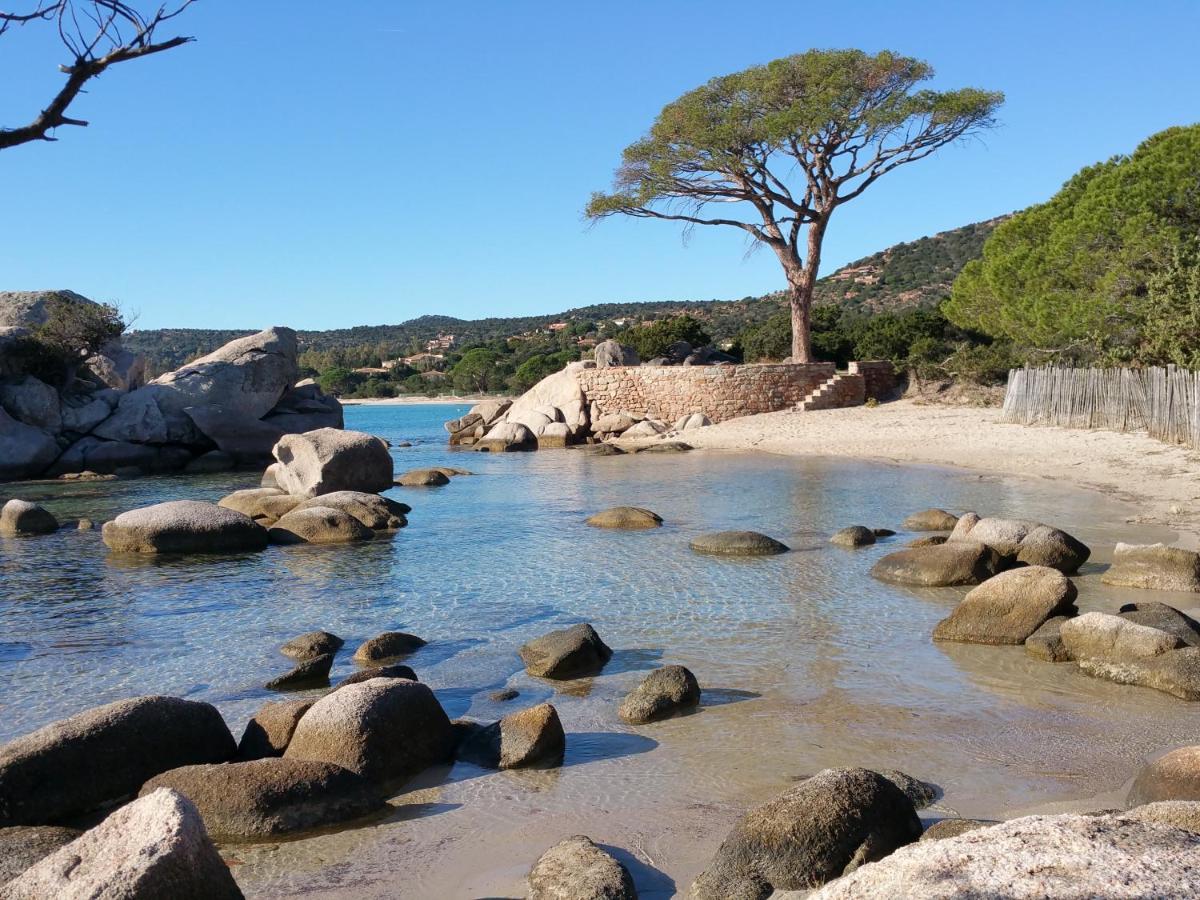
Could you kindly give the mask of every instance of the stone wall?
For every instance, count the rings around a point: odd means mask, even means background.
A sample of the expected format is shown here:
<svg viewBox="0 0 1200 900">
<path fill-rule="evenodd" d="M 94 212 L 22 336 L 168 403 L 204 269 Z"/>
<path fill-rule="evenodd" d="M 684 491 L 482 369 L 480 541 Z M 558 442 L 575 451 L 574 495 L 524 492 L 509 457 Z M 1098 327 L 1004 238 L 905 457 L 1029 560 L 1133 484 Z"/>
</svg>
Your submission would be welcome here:
<svg viewBox="0 0 1200 900">
<path fill-rule="evenodd" d="M 833 362 L 808 364 L 767 364 L 700 366 L 639 366 L 584 369 L 577 374 L 587 401 L 598 407 L 600 414 L 627 411 L 672 423 L 686 415 L 699 412 L 716 422 L 738 417 L 793 408 L 836 372 Z"/>
<path fill-rule="evenodd" d="M 897 379 L 895 370 L 891 362 L 885 361 L 862 361 L 849 363 L 848 368 L 849 373 L 862 375 L 865 385 L 865 397 L 881 401 L 890 399 L 897 386 Z"/>
</svg>

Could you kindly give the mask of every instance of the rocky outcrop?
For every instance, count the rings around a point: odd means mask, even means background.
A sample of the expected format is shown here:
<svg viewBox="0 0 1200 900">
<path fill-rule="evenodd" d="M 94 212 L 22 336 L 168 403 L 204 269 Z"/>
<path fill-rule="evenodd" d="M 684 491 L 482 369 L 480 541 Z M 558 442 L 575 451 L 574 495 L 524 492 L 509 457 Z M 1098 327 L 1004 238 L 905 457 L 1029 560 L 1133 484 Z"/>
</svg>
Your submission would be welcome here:
<svg viewBox="0 0 1200 900">
<path fill-rule="evenodd" d="M 726 838 L 709 865 L 692 886 L 694 900 L 764 900 L 775 891 L 798 891 L 816 887 L 885 856 L 920 837 L 923 829 L 911 801 L 888 779 L 867 769 L 827 769 L 795 786 L 773 800 L 746 813 Z M 884 893 L 873 896 L 904 896 Z"/>
<path fill-rule="evenodd" d="M 510 400 L 488 400 L 474 406 L 462 417 L 446 422 L 443 427 L 450 433 L 450 445 L 471 445 L 484 436 L 491 427 L 500 420 L 512 405 Z"/>
<path fill-rule="evenodd" d="M 528 673 L 535 676 L 556 679 L 567 679 L 598 673 L 611 657 L 612 651 L 602 640 L 590 624 L 582 623 L 564 629 L 556 630 L 528 642 L 520 648 L 520 655 Z"/>
<path fill-rule="evenodd" d="M 278 463 L 273 475 L 279 487 L 295 496 L 312 497 L 342 491 L 377 493 L 390 489 L 393 482 L 393 465 L 387 446 L 381 439 L 362 432 L 323 428 L 302 434 L 285 436 L 273 447 L 273 454 Z"/>
<path fill-rule="evenodd" d="M 59 526 L 53 515 L 37 504 L 14 498 L 0 507 L 0 536 L 16 536 L 48 534 L 57 530 Z"/>
<path fill-rule="evenodd" d="M 701 690 L 696 678 L 691 671 L 681 665 L 668 665 L 657 669 L 648 674 L 638 686 L 623 699 L 618 711 L 620 718 L 631 724 L 643 724 L 666 718 L 697 706 L 700 700 Z"/>
<path fill-rule="evenodd" d="M 234 553 L 261 550 L 267 546 L 267 531 L 247 516 L 233 510 L 200 501 L 182 500 L 162 503 L 129 511 L 104 524 L 102 531 L 103 542 L 115 553 Z"/>
<path fill-rule="evenodd" d="M 637 351 L 632 347 L 622 344 L 614 339 L 607 339 L 597 344 L 593 351 L 593 355 L 597 369 L 615 366 L 633 366 L 640 365 L 641 361 Z"/>
<path fill-rule="evenodd" d="M 1031 566 L 1000 573 L 971 590 L 947 618 L 938 623 L 933 632 L 934 640 L 989 644 L 1022 644 L 1053 616 L 1073 613 L 1077 590 L 1071 581 L 1055 569 L 1041 566 Z"/>
<path fill-rule="evenodd" d="M 980 584 L 999 572 L 1001 561 L 999 555 L 990 547 L 974 541 L 949 541 L 944 544 L 909 548 L 889 554 L 878 561 L 869 572 L 872 576 L 882 581 L 903 585 L 922 586 L 943 586 Z"/>
<path fill-rule="evenodd" d="M 663 521 L 661 517 L 652 511 L 638 507 L 623 506 L 610 508 L 592 515 L 586 520 L 586 524 L 593 527 L 631 530 L 655 528 L 661 526 Z"/>
<path fill-rule="evenodd" d="M 560 764 L 565 752 L 565 734 L 556 710 L 550 703 L 544 703 L 507 715 L 497 722 L 472 729 L 469 735 L 460 745 L 456 753 L 457 758 L 486 768 L 509 769 L 539 765 L 551 766 Z"/>
<path fill-rule="evenodd" d="M 971 541 L 982 543 L 992 548 L 1007 563 L 1052 567 L 1066 574 L 1073 574 L 1090 557 L 1090 549 L 1066 532 L 1034 521 L 993 517 L 980 517 L 974 513 L 966 513 L 957 521 L 948 542 Z"/>
<path fill-rule="evenodd" d="M 0 747 L 0 825 L 51 824 L 135 794 L 145 781 L 161 772 L 184 765 L 225 761 L 234 755 L 234 740 L 216 708 L 208 704 L 169 697 L 149 696 L 107 704 L 51 724 Z"/>
<path fill-rule="evenodd" d="M 1200 592 L 1200 553 L 1159 544 L 1137 545 L 1118 543 L 1115 548 L 1112 566 L 1102 574 L 1103 583 L 1119 586 L 1147 589 L 1189 592 Z"/>
<path fill-rule="evenodd" d="M 146 783 L 140 793 L 145 796 L 161 788 L 170 789 L 188 798 L 198 810 L 210 835 L 219 839 L 265 838 L 335 824 L 360 817 L 386 806 L 377 789 L 363 777 L 332 763 L 280 758 L 266 758 L 252 761 L 182 767 L 160 774 Z"/>
<path fill-rule="evenodd" d="M 689 542 L 689 546 L 694 552 L 711 555 L 736 556 L 761 556 L 774 555 L 788 552 L 790 548 L 784 544 L 766 535 L 751 531 L 725 531 L 698 536 Z"/>
<path fill-rule="evenodd" d="M 1053 900 L 1100 897 L 1147 898 L 1181 900 L 1200 894 L 1200 834 L 1117 816 L 1058 815 L 1025 817 L 942 840 L 925 841 L 902 849 L 813 894 L 810 900 L 864 900 L 888 897 L 933 900 L 965 900 L 969 898 L 1045 898 Z"/>
<path fill-rule="evenodd" d="M 397 679 L 375 679 L 342 687 L 320 699 L 299 721 L 283 758 L 332 762 L 373 780 L 383 781 L 413 774 L 431 765 L 449 760 L 453 752 L 454 740 L 450 721 L 431 690 L 419 682 Z"/>
<path fill-rule="evenodd" d="M 612 856 L 583 835 L 576 835 L 559 842 L 541 856 L 528 875 L 529 887 L 528 900 L 637 900 L 637 892 L 628 870 Z"/>
<path fill-rule="evenodd" d="M 59 455 L 60 448 L 51 434 L 13 418 L 8 412 L 0 407 L 0 479 L 11 480 L 33 477 L 45 471 Z"/>
<path fill-rule="evenodd" d="M 241 900 L 242 894 L 206 832 L 200 815 L 189 799 L 163 788 L 119 809 L 95 827 L 31 867 L 0 890 L 4 900 L 142 900 L 169 898 L 176 900 Z"/>
</svg>

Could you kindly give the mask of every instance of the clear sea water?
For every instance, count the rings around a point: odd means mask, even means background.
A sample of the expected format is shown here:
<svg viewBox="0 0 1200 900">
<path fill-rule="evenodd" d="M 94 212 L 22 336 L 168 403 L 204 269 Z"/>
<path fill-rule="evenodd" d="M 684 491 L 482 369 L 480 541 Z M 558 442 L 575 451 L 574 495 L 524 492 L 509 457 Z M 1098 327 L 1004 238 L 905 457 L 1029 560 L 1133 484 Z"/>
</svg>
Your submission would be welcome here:
<svg viewBox="0 0 1200 900">
<path fill-rule="evenodd" d="M 322 627 L 347 639 L 332 677 L 351 673 L 353 647 L 381 630 L 411 630 L 430 642 L 408 660 L 453 716 L 493 718 L 521 705 L 552 699 L 569 733 L 566 765 L 551 772 L 486 773 L 465 765 L 428 773 L 395 798 L 393 815 L 351 828 L 271 845 L 225 848 L 248 896 L 461 897 L 516 895 L 527 867 L 551 842 L 581 831 L 621 849 L 645 896 L 668 896 L 687 887 L 740 811 L 828 764 L 897 767 L 942 786 L 936 814 L 999 815 L 1116 792 L 1146 754 L 1195 739 L 1197 714 L 1189 704 L 1148 690 L 1108 684 L 1025 656 L 1021 649 L 932 644 L 929 632 L 962 595 L 963 589 L 910 590 L 877 583 L 866 575 L 874 561 L 909 537 L 903 534 L 857 552 L 830 547 L 827 536 L 849 523 L 897 528 L 908 512 L 931 506 L 1037 518 L 1065 527 L 1094 548 L 1079 581 L 1082 608 L 1110 610 L 1130 599 L 1190 600 L 1106 589 L 1097 578 L 1117 539 L 1171 539 L 1169 533 L 1126 523 L 1136 509 L 1064 486 L 920 467 L 712 452 L 596 458 L 572 451 L 493 455 L 448 448 L 441 424 L 467 407 L 374 405 L 347 408 L 346 425 L 414 446 L 392 448 L 397 470 L 447 463 L 476 473 L 439 488 L 396 488 L 389 494 L 413 506 L 409 526 L 393 536 L 358 545 L 278 548 L 235 557 L 127 558 L 108 555 L 97 530 L 0 541 L 0 741 L 94 705 L 139 694 L 167 693 L 215 703 L 236 734 L 271 693 L 260 686 L 289 667 L 276 648 L 291 635 Z M 0 495 L 39 500 L 62 519 L 105 520 L 126 509 L 169 499 L 211 499 L 258 482 L 253 472 L 93 483 L 0 485 Z M 515 650 L 532 636 L 586 619 L 617 652 L 601 677 L 558 685 L 525 676 Z M 666 661 L 690 666 L 706 691 L 700 712 L 640 729 L 620 724 L 615 706 L 649 668 Z M 693 534 L 734 528 L 760 530 L 789 544 L 795 552 L 767 559 L 725 560 L 694 555 L 686 545 Z M 667 521 L 661 530 L 623 533 L 586 528 L 587 514 L 620 503 L 650 507 Z M 487 694 L 508 685 L 521 691 L 513 704 L 491 702 Z"/>
</svg>

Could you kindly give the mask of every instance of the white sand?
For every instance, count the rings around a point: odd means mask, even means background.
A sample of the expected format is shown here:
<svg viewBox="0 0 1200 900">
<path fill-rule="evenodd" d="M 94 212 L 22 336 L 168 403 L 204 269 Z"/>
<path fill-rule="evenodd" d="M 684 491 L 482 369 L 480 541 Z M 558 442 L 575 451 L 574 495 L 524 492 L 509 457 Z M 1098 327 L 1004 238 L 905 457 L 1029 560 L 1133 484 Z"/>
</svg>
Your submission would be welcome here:
<svg viewBox="0 0 1200 900">
<path fill-rule="evenodd" d="M 1012 476 L 1064 481 L 1135 503 L 1142 510 L 1132 522 L 1170 526 L 1179 533 L 1179 546 L 1200 547 L 1200 454 L 1135 434 L 1001 424 L 999 409 L 922 405 L 906 400 L 877 406 L 813 412 L 781 412 L 741 418 L 687 432 L 683 439 L 699 449 L 752 450 L 793 455 L 833 456 L 958 467 Z"/>
</svg>

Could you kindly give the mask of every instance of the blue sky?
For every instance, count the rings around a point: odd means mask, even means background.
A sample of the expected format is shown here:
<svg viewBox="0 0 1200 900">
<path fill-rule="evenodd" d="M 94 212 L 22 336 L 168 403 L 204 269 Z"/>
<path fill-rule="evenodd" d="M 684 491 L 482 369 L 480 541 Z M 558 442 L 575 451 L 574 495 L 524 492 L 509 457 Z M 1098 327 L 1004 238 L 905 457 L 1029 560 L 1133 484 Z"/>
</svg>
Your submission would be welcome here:
<svg viewBox="0 0 1200 900">
<path fill-rule="evenodd" d="M 1133 147 L 1164 126 L 1200 122 L 1200 77 L 1196 65 L 1200 2 L 893 3 L 525 2 L 404 3 L 367 0 L 333 5 L 305 0 L 201 0 L 177 24 L 198 43 L 112 70 L 71 110 L 91 127 L 59 130 L 60 141 L 0 151 L 0 289 L 70 288 L 137 314 L 136 327 L 330 327 L 398 322 L 428 312 L 470 317 L 545 313 L 601 301 L 734 298 L 779 288 L 783 275 L 769 253 L 749 253 L 739 231 L 700 228 L 685 245 L 673 223 L 612 219 L 590 229 L 579 214 L 592 190 L 607 187 L 622 148 L 644 131 L 662 105 L 712 76 L 813 47 L 885 48 L 924 58 L 938 70 L 934 87 L 978 86 L 1007 92 L 999 130 L 886 177 L 834 216 L 825 244 L 824 271 L 887 246 L 1046 200 L 1079 167 Z M 51 35 L 28 29 L 0 38 L 0 125 L 23 125 L 56 90 L 61 53 Z"/>
</svg>

